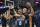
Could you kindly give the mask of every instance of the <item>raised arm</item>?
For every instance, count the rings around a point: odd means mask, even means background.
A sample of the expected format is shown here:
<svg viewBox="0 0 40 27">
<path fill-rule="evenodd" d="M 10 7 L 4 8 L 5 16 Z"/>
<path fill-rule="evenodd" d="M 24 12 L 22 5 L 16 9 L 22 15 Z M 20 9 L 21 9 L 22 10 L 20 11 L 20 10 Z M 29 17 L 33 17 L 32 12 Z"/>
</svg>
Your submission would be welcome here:
<svg viewBox="0 0 40 27">
<path fill-rule="evenodd" d="M 22 16 L 18 14 L 17 13 L 14 8 L 13 10 L 15 14 L 14 16 L 18 17 Z"/>
<path fill-rule="evenodd" d="M 31 13 L 29 15 L 29 21 L 30 27 L 32 27 L 32 17 L 30 17 L 34 15 L 34 13 L 33 9 L 30 3 L 28 1 L 27 4 L 31 9 Z"/>
<path fill-rule="evenodd" d="M 7 15 L 9 18 L 10 20 L 13 16 L 14 15 L 10 15 L 11 6 L 10 6 L 8 11 L 7 14 Z"/>
<path fill-rule="evenodd" d="M 30 12 L 29 16 L 33 16 L 34 15 L 34 11 L 30 3 L 28 1 L 27 4 L 31 9 L 31 14 Z"/>
<path fill-rule="evenodd" d="M 11 6 L 9 6 L 8 15 L 9 16 L 10 16 L 10 12 Z"/>
</svg>

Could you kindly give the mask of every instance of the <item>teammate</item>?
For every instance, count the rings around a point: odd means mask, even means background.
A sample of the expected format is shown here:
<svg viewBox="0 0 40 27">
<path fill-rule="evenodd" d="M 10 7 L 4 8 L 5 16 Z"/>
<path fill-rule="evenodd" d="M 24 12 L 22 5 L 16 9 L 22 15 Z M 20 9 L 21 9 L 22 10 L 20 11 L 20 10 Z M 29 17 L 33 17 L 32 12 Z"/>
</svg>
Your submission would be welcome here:
<svg viewBox="0 0 40 27">
<path fill-rule="evenodd" d="M 9 27 L 12 27 L 12 23 L 11 20 L 13 17 L 14 16 L 10 15 L 10 11 L 11 7 L 10 5 L 9 10 L 6 11 L 4 15 L 4 18 L 5 16 L 6 20 L 9 20 Z"/>
<path fill-rule="evenodd" d="M 34 27 L 35 19 L 35 15 L 33 15 L 32 18 L 32 27 Z M 30 8 L 29 10 L 28 8 L 28 14 L 32 13 L 31 12 Z"/>
<path fill-rule="evenodd" d="M 25 17 L 26 16 L 22 15 L 22 10 L 20 9 L 19 8 L 18 13 L 15 11 L 14 10 L 15 14 L 15 15 L 17 19 L 17 23 L 16 27 L 24 27 L 24 21 Z"/>
<path fill-rule="evenodd" d="M 26 20 L 27 21 L 27 18 L 29 20 L 29 23 L 28 22 L 25 24 L 26 25 L 25 27 L 32 27 L 32 19 L 31 16 L 33 16 L 34 15 L 34 12 L 32 7 L 31 4 L 28 1 L 27 4 L 31 8 L 31 13 L 27 14 L 27 12 L 26 11 L 28 10 L 25 8 L 23 9 L 23 13 L 24 13 Z M 28 25 L 27 25 L 28 24 Z"/>
<path fill-rule="evenodd" d="M 2 20 L 2 27 L 6 27 L 6 23 L 7 21 L 5 17 L 4 18 L 4 13 L 2 16 L 1 22 Z"/>
<path fill-rule="evenodd" d="M 29 17 L 27 11 L 27 9 L 25 8 L 23 8 L 23 15 L 25 15 L 25 27 L 29 27 Z"/>
</svg>

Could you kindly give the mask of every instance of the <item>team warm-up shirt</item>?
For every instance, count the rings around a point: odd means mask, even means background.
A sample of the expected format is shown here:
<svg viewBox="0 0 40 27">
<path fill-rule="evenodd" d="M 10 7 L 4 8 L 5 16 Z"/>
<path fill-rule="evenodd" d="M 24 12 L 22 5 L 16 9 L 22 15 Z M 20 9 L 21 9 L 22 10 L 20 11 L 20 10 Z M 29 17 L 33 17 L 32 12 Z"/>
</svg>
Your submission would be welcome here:
<svg viewBox="0 0 40 27">
<path fill-rule="evenodd" d="M 17 17 L 17 23 L 16 27 L 24 27 L 25 22 L 24 24 L 24 18 L 22 17 Z"/>
<path fill-rule="evenodd" d="M 25 27 L 29 27 L 29 15 L 27 13 L 26 15 L 22 14 L 25 16 Z"/>
</svg>

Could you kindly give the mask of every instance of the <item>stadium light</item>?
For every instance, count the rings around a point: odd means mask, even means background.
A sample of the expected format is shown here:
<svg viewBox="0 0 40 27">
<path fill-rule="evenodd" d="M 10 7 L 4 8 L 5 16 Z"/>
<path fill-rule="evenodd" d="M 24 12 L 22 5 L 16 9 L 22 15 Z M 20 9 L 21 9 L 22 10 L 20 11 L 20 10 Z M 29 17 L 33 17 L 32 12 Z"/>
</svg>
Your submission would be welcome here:
<svg viewBox="0 0 40 27">
<path fill-rule="evenodd" d="M 35 2 L 36 4 L 40 2 Z"/>
<path fill-rule="evenodd" d="M 0 2 L 0 3 L 4 3 L 2 2 Z"/>
</svg>

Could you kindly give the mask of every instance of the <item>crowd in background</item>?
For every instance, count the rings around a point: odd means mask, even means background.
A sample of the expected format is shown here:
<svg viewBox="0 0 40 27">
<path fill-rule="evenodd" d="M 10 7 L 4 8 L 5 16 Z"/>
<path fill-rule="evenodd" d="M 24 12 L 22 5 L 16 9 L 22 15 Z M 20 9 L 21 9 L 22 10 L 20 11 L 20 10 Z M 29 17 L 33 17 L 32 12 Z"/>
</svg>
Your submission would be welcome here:
<svg viewBox="0 0 40 27">
<path fill-rule="evenodd" d="M 3 14 L 1 14 L 2 18 L 1 20 L 2 22 L 2 27 L 6 27 L 6 22 L 9 26 L 10 27 L 34 27 L 34 22 L 36 26 L 36 27 L 40 27 L 40 9 L 38 9 L 38 10 L 34 12 L 34 11 L 30 3 L 28 2 L 25 4 L 28 5 L 30 9 L 25 8 L 21 8 L 18 4 L 17 8 L 10 9 L 12 8 L 12 3 L 10 6 L 8 10 Z"/>
</svg>

